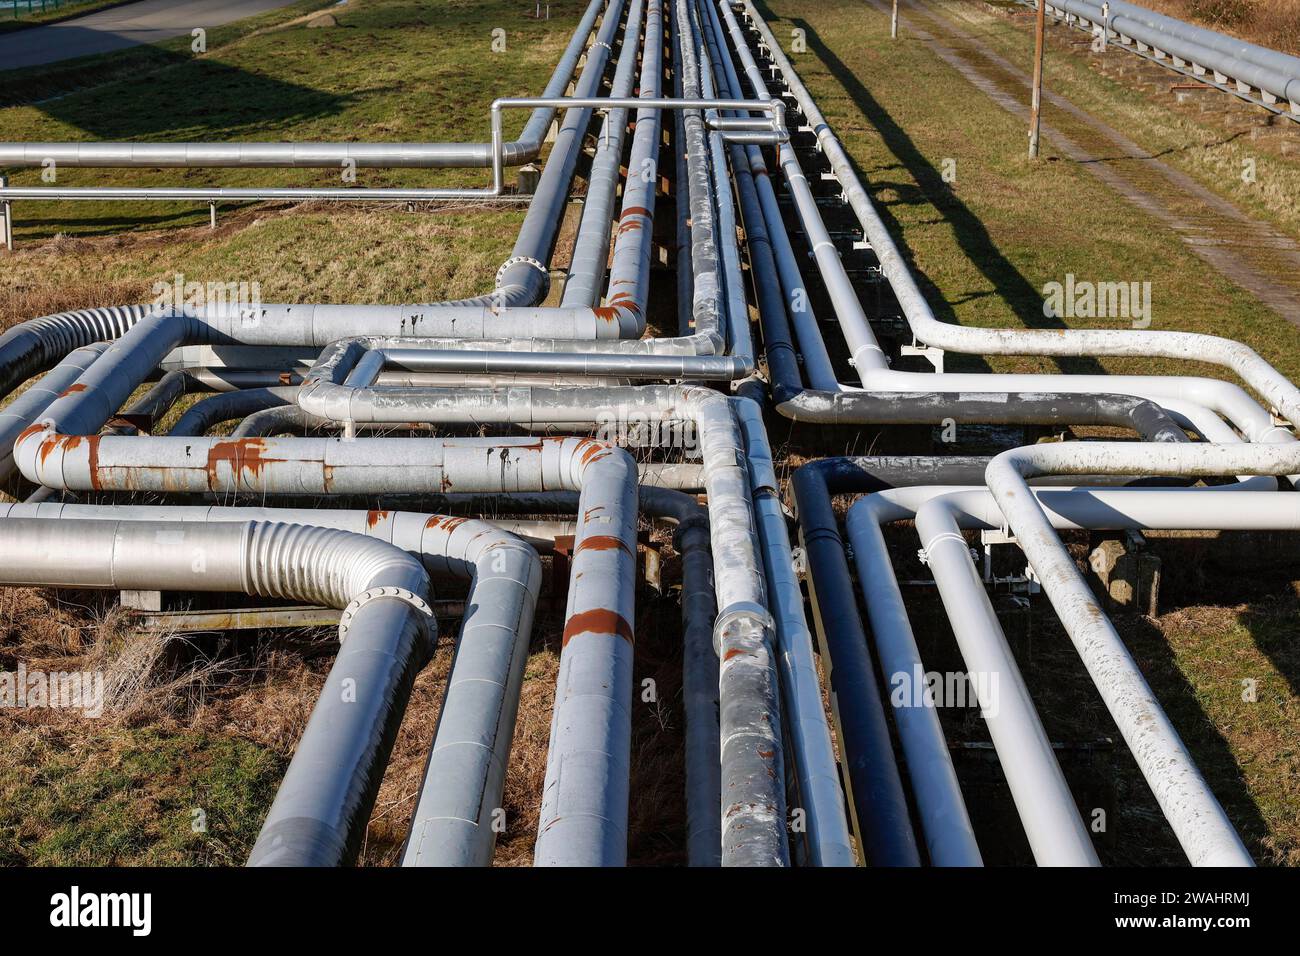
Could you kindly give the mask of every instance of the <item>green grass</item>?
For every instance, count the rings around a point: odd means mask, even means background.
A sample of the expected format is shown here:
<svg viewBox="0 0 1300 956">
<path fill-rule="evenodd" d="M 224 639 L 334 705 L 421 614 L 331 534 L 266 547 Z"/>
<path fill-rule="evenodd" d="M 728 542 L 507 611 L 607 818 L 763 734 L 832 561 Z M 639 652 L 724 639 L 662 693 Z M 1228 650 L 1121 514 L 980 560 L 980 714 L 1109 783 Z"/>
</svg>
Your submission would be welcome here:
<svg viewBox="0 0 1300 956">
<path fill-rule="evenodd" d="M 340 26 L 313 30 L 301 25 L 257 31 L 326 5 L 314 0 L 210 32 L 208 54 L 192 56 L 188 37 L 149 48 L 62 67 L 0 75 L 1 102 L 15 104 L 0 110 L 0 140 L 61 142 L 99 140 L 180 141 L 487 141 L 489 104 L 495 96 L 538 94 L 582 12 L 578 3 L 553 7 L 551 21 L 533 21 L 520 4 L 450 0 L 434 4 L 410 0 L 355 0 L 344 8 L 331 8 Z M 15 215 L 17 240 L 118 231 L 131 220 L 157 228 L 193 225 L 207 217 L 206 208 L 169 203 L 19 203 Z M 112 170 L 60 169 L 59 185 L 121 185 L 242 186 L 343 185 L 338 172 L 329 170 Z M 487 185 L 487 170 L 358 170 L 358 186 Z M 106 66 L 112 79 L 70 94 L 23 105 L 16 101 L 101 77 Z M 23 170 L 12 177 L 13 185 L 41 185 L 40 170 Z M 524 112 L 512 111 L 505 116 L 507 137 L 523 127 Z M 491 53 L 492 30 L 506 29 L 506 52 Z"/>
<path fill-rule="evenodd" d="M 286 765 L 274 752 L 238 738 L 144 728 L 130 729 L 86 719 L 83 723 L 58 729 L 6 721 L 6 746 L 0 750 L 0 865 L 100 866 L 105 865 L 241 865 L 246 858 Z"/>
<path fill-rule="evenodd" d="M 1153 328 L 1211 333 L 1247 342 L 1294 381 L 1300 374 L 1300 331 L 1205 266 L 1176 235 L 1070 161 L 1030 163 L 1025 156 L 1025 127 L 915 39 L 889 40 L 888 16 L 863 3 L 771 0 L 760 6 L 788 52 L 792 28 L 806 30 L 808 52 L 790 56 L 849 152 L 941 319 L 974 327 L 1043 326 L 1041 287 L 1071 271 L 1080 278 L 1153 282 Z M 1259 583 L 1259 558 L 1219 570 L 1196 589 L 1171 596 L 1158 619 L 1119 614 L 1115 620 L 1167 711 L 1258 861 L 1300 864 L 1300 764 L 1294 743 L 1300 729 L 1293 587 L 1284 572 Z M 1150 126 L 1135 119 L 1151 110 L 1138 96 L 1067 61 L 1048 64 L 1072 97 L 1148 148 L 1161 150 L 1187 132 L 1175 162 L 1203 182 L 1285 231 L 1296 232 L 1291 206 L 1263 193 L 1252 206 L 1227 178 L 1213 173 L 1223 148 L 1176 116 Z M 1077 741 L 1119 735 L 1049 608 L 1036 611 L 1032 658 L 1021 663 L 1052 738 Z M 1105 858 L 1113 863 L 1185 862 L 1137 769 L 1120 742 L 1111 769 L 1117 812 Z M 1041 358 L 948 356 L 950 370 L 1056 372 L 1057 362 Z M 1229 376 L 1214 367 L 1141 358 L 1096 360 L 1095 370 L 1113 373 L 1155 372 Z M 979 37 L 1007 45 L 1007 57 L 1024 63 L 1022 37 L 994 22 Z M 943 670 L 952 641 L 944 636 L 926 664 Z M 1189 574 L 1187 562 L 1166 558 L 1166 582 Z M 981 726 L 949 727 L 958 739 L 982 738 Z M 1243 702 L 1241 680 L 1257 681 L 1258 701 Z M 957 182 L 944 182 L 941 172 L 946 159 L 956 160 Z M 918 616 L 935 611 L 932 593 L 918 598 Z M 1090 371 L 1087 363 L 1065 360 L 1070 371 Z M 914 536 L 903 535 L 902 555 L 915 546 Z M 946 625 L 935 619 L 928 631 L 947 635 Z M 1274 555 L 1282 568 L 1294 550 Z M 1071 783 L 1088 783 L 1088 770 Z"/>
<path fill-rule="evenodd" d="M 1155 95 L 1099 71 L 1075 44 L 1069 53 L 1060 43 L 1048 43 L 1045 52 L 1045 84 L 1129 137 L 1165 162 L 1185 172 L 1253 215 L 1294 235 L 1300 235 L 1300 159 L 1283 155 L 1248 137 L 1226 131 L 1213 110 L 1203 117 L 1179 108 L 1168 91 Z M 941 12 L 1014 64 L 1032 63 L 1033 37 L 1026 20 L 1013 20 L 995 12 L 977 0 L 927 4 L 930 13 Z M 1105 59 L 1110 66 L 1139 64 L 1136 56 L 1116 47 Z M 1055 40 L 1079 41 L 1087 35 L 1058 25 L 1048 33 Z M 1256 181 L 1247 183 L 1241 176 L 1245 160 L 1256 161 Z M 1205 93 L 1206 105 L 1234 103 L 1220 93 Z M 1261 110 L 1247 110 L 1237 118 L 1259 123 L 1265 116 Z M 1279 119 L 1276 125 L 1300 139 L 1300 126 Z M 1059 121 L 1059 111 L 1049 103 L 1043 116 L 1047 123 Z M 1186 81 L 1170 71 L 1169 83 Z"/>
<path fill-rule="evenodd" d="M 759 7 L 781 17 L 771 24 L 788 49 L 793 27 L 807 31 L 807 53 L 792 54 L 793 62 L 856 163 L 875 201 L 909 257 L 939 319 L 977 327 L 1049 326 L 1042 313 L 1042 286 L 1071 272 L 1081 279 L 1152 282 L 1153 328 L 1211 333 L 1247 342 L 1292 379 L 1300 377 L 1300 332 L 1203 264 L 1177 235 L 1140 211 L 1072 162 L 1031 162 L 1025 157 L 1025 125 L 988 99 L 914 38 L 889 39 L 888 15 L 861 3 L 782 0 Z M 990 357 L 987 361 L 953 356 L 949 366 L 955 370 L 989 369 L 1008 372 L 1099 371 L 1114 373 L 1177 372 L 1227 377 L 1221 369 L 1197 364 L 1154 361 L 1146 357 L 1062 360 L 1028 357 Z M 1073 327 L 1117 327 L 1116 320 L 1070 320 Z M 943 181 L 944 160 L 956 161 L 956 182 Z"/>
</svg>

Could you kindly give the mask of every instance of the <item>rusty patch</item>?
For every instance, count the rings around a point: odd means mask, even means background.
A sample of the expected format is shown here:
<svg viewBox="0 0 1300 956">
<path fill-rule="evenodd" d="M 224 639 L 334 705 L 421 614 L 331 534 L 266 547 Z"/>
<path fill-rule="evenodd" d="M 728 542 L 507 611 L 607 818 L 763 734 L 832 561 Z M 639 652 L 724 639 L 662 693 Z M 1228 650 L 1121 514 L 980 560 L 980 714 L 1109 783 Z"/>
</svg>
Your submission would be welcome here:
<svg viewBox="0 0 1300 956">
<path fill-rule="evenodd" d="M 592 439 L 583 439 L 583 450 L 580 458 L 581 462 L 584 466 L 588 464 L 607 451 L 608 447 L 605 443 Z"/>
<path fill-rule="evenodd" d="M 98 471 L 99 465 L 99 453 L 100 435 L 86 436 L 88 451 L 88 460 L 89 478 L 93 490 L 101 490 L 101 484 Z"/>
<path fill-rule="evenodd" d="M 427 519 L 425 525 L 427 529 L 441 529 L 446 531 L 450 531 L 463 524 L 470 519 L 466 517 L 447 516 L 435 515 Z"/>
<path fill-rule="evenodd" d="M 46 432 L 49 428 L 45 425 L 40 423 L 36 423 L 29 426 L 22 431 L 15 442 L 15 447 L 20 444 L 29 437 L 36 434 Z"/>
<path fill-rule="evenodd" d="M 607 551 L 612 550 L 621 550 L 629 554 L 633 553 L 619 537 L 604 535 L 593 535 L 585 538 L 578 545 L 575 551 L 575 555 L 585 550 Z"/>
<path fill-rule="evenodd" d="M 367 526 L 373 528 L 381 521 L 386 519 L 389 514 L 389 510 L 370 510 L 367 514 Z"/>
<path fill-rule="evenodd" d="M 209 487 L 215 490 L 219 487 L 218 476 L 218 468 L 223 463 L 229 466 L 237 489 L 240 484 L 242 474 L 246 473 L 251 477 L 258 478 L 267 465 L 282 460 L 263 457 L 267 446 L 265 440 L 257 438 L 216 442 L 209 451 L 206 466 L 209 482 Z"/>
<path fill-rule="evenodd" d="M 723 659 L 724 662 L 732 659 L 737 656 L 744 654 L 745 650 L 733 648 L 729 650 L 724 654 Z"/>
<path fill-rule="evenodd" d="M 634 635 L 631 626 L 621 615 L 608 609 L 598 608 L 576 614 L 569 618 L 564 629 L 562 639 L 562 647 L 567 646 L 570 639 L 579 634 L 590 633 L 621 637 L 630 644 L 634 644 Z"/>
<path fill-rule="evenodd" d="M 72 394 L 83 392 L 87 389 L 87 386 L 81 383 L 74 383 L 61 393 L 59 397 L 66 397 Z"/>
</svg>

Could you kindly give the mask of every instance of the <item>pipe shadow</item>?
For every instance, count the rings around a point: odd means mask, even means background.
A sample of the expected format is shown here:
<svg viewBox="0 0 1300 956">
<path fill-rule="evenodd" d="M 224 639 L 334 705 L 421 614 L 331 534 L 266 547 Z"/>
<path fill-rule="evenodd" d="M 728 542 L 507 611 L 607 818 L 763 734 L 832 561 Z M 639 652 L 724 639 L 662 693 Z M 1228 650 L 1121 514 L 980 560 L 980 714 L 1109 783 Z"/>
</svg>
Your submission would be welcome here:
<svg viewBox="0 0 1300 956">
<path fill-rule="evenodd" d="M 805 32 L 807 43 L 865 119 L 871 123 L 913 182 L 876 181 L 863 175 L 858 162 L 850 157 L 855 172 L 861 177 L 887 227 L 896 238 L 921 291 L 940 320 L 959 326 L 952 303 L 915 263 L 910 251 L 898 238 L 903 230 L 891 210 L 894 206 L 929 206 L 935 209 L 949 225 L 962 252 L 993 287 L 993 293 L 968 292 L 958 303 L 991 294 L 999 298 L 1025 327 L 1036 329 L 1063 329 L 1068 327 L 1057 318 L 1044 316 L 1042 294 L 1002 252 L 981 221 L 944 182 L 941 173 L 859 79 L 827 46 L 815 29 L 801 17 L 787 20 Z M 1061 357 L 1052 359 L 1062 372 L 1077 374 L 1106 374 L 1100 362 L 1091 357 Z M 987 363 L 969 356 L 953 357 L 952 364 L 957 370 L 988 369 Z M 899 197 L 891 201 L 880 201 L 877 197 L 888 189 Z M 757 0 L 755 5 L 766 17 L 773 16 L 765 3 Z"/>
<path fill-rule="evenodd" d="M 1270 828 L 1246 783 L 1241 767 L 1226 738 L 1204 708 L 1196 690 L 1180 667 L 1167 637 L 1151 619 L 1135 614 L 1112 615 L 1113 621 L 1168 717 L 1253 858 L 1264 861 L 1272 856 L 1267 844 Z M 1149 804 L 1142 816 L 1149 812 L 1159 813 L 1154 800 L 1130 756 L 1131 773 L 1134 784 L 1132 796 L 1140 799 L 1133 809 Z M 1126 857 L 1128 848 L 1121 836 L 1115 851 L 1117 863 L 1140 862 Z M 1180 852 L 1169 862 L 1181 865 Z"/>
<path fill-rule="evenodd" d="M 172 52 L 153 49 L 141 62 L 148 62 L 148 68 L 132 72 L 106 87 L 29 103 L 50 118 L 83 131 L 100 140 L 150 139 L 183 136 L 191 139 L 214 140 L 237 138 L 241 130 L 253 130 L 267 126 L 298 124 L 342 112 L 354 96 L 333 93 L 255 73 L 210 58 L 197 59 Z M 17 104 L 28 90 L 0 94 L 0 107 Z M 164 83 L 157 73 L 167 71 Z"/>
</svg>

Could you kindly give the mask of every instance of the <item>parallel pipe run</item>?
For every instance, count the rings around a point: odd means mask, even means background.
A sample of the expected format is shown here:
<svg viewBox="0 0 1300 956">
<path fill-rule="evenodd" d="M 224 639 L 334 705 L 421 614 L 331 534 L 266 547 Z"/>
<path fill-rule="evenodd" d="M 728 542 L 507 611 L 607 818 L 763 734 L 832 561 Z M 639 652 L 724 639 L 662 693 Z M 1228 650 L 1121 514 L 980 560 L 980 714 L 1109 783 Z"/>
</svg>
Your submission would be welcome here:
<svg viewBox="0 0 1300 956">
<path fill-rule="evenodd" d="M 450 574 L 471 584 L 446 697 L 402 858 L 406 865 L 484 865 L 490 861 L 541 569 L 534 548 L 575 536 L 535 860 L 537 865 L 622 865 L 627 859 L 638 508 L 673 520 L 682 561 L 688 853 L 692 865 L 852 865 L 855 851 L 873 865 L 979 865 L 982 859 L 934 707 L 884 707 L 879 682 L 922 665 L 880 525 L 914 515 L 967 665 L 1002 675 L 1000 709 L 980 699 L 1037 861 L 1092 865 L 1096 858 L 960 533 L 1004 521 L 1016 533 L 1193 862 L 1248 862 L 1244 849 L 1051 528 L 1162 525 L 1193 509 L 1236 527 L 1280 514 L 1273 475 L 1300 475 L 1300 443 L 1239 385 L 1187 376 L 924 375 L 892 371 L 832 239 L 768 81 L 783 80 L 831 166 L 919 343 L 977 353 L 1161 356 L 1214 362 L 1233 370 L 1289 420 L 1300 418 L 1300 392 L 1243 344 L 1181 333 L 959 329 L 936 321 L 834 135 L 749 0 L 593 0 L 543 96 L 494 101 L 491 144 L 465 144 L 463 155 L 493 168 L 492 196 L 503 191 L 503 170 L 566 111 L 512 252 L 487 294 L 456 301 L 406 305 L 272 305 L 169 311 L 141 306 L 46 315 L 0 335 L 0 391 L 42 376 L 0 415 L 0 478 L 37 484 L 31 503 L 0 508 L 0 520 L 55 529 L 53 565 L 14 569 L 21 582 L 49 583 L 74 538 L 91 537 L 97 586 L 197 589 L 169 538 L 133 572 L 144 529 L 251 542 L 207 585 L 342 606 L 346 640 L 250 862 L 343 863 L 354 857 L 413 678 L 429 652 L 428 575 Z M 1024 448 L 997 458 L 822 460 L 794 474 L 800 541 L 844 764 L 841 784 L 771 444 L 766 432 L 747 301 L 751 280 L 775 410 L 796 422 L 872 424 L 1071 422 L 1129 427 L 1142 441 Z M 664 109 L 674 114 L 680 337 L 644 338 Z M 44 499 L 64 491 L 110 500 L 117 494 L 348 496 L 416 504 L 417 512 L 59 504 Z M 377 438 L 386 427 L 588 431 L 635 446 L 644 424 L 684 429 L 648 444 L 697 454 L 702 464 L 645 464 L 608 442 L 587 438 Z M 857 387 L 838 382 L 769 173 L 772 157 L 856 368 Z M 545 306 L 557 238 L 594 114 L 604 113 L 565 291 L 558 306 Z M 1026 479 L 1093 483 L 1239 476 L 1227 489 L 1028 490 Z M 873 639 L 867 644 L 831 495 L 870 491 L 850 512 L 849 525 Z M 431 499 L 463 510 L 522 515 L 506 523 L 526 541 L 478 520 L 423 513 Z M 185 393 L 217 391 L 191 407 L 167 437 L 146 434 Z M 292 155 L 231 144 L 205 156 L 246 166 Z M 520 141 L 504 142 L 502 114 L 518 107 L 534 111 Z M 438 166 L 446 144 L 420 144 L 405 160 Z M 708 502 L 638 484 L 645 480 L 705 490 Z M 775 64 L 769 77 L 748 47 L 754 31 Z M 891 743 L 891 716 L 905 759 L 908 794 Z M 663 96 L 665 41 L 672 55 L 672 96 Z M 686 382 L 734 382 L 737 398 Z M 570 96 L 562 96 L 604 11 Z M 168 373 L 122 413 L 118 411 L 161 371 Z M 574 521 L 535 520 L 576 508 Z M 203 433 L 234 420 L 231 437 Z M 328 143 L 301 163 L 333 157 Z"/>
</svg>

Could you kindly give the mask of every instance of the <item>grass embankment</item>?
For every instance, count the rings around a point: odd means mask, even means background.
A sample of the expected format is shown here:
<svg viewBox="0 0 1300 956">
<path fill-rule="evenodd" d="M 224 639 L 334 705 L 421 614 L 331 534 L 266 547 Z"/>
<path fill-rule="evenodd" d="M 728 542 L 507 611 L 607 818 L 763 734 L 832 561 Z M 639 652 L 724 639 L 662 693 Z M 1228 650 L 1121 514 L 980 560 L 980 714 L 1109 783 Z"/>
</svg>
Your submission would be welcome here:
<svg viewBox="0 0 1300 956">
<path fill-rule="evenodd" d="M 900 41 L 890 42 L 888 16 L 862 4 L 775 0 L 762 8 L 780 16 L 771 25 L 790 53 L 791 30 L 806 30 L 807 53 L 791 53 L 796 67 L 849 151 L 941 319 L 967 326 L 1044 326 L 1042 287 L 1072 271 L 1079 279 L 1152 282 L 1153 327 L 1219 334 L 1249 343 L 1293 380 L 1300 376 L 1300 331 L 1206 267 L 1177 236 L 1070 161 L 1031 163 L 1025 158 L 1025 127 L 903 30 Z M 1165 598 L 1159 618 L 1120 615 L 1116 618 L 1147 675 L 1258 860 L 1300 865 L 1300 757 L 1293 742 L 1300 733 L 1300 657 L 1279 635 L 1294 633 L 1296 552 L 1293 542 L 1271 553 L 1272 571 L 1239 550 L 1237 565 L 1213 563 L 1166 550 Z M 1063 741 L 1119 736 L 1049 609 L 1035 613 L 1036 636 L 1022 664 L 1051 733 Z M 1215 136 L 1174 116 L 1150 128 L 1128 117 L 1155 111 L 1117 84 L 1084 68 L 1056 86 L 1144 145 L 1161 150 L 1180 135 L 1178 161 L 1214 189 Z M 1107 858 L 1116 863 L 1183 860 L 1131 759 L 1117 752 L 1111 770 L 1119 819 L 1111 821 Z M 1067 370 L 1121 373 L 1180 372 L 1225 377 L 1220 369 L 1137 357 L 1061 361 Z M 1052 373 L 1059 367 L 1052 359 L 948 356 L 949 368 Z M 918 620 L 933 620 L 935 668 L 961 665 L 928 591 L 914 602 Z M 1295 210 L 1272 193 L 1250 210 L 1295 235 Z M 980 38 L 1018 50 L 1016 30 L 992 21 Z M 958 721 L 949 727 L 957 740 L 982 737 L 981 721 Z M 910 530 L 899 537 L 902 556 L 917 548 Z M 1075 774 L 1080 786 L 1098 775 L 1094 764 Z M 1255 681 L 1257 701 L 1242 701 L 1245 680 Z M 1048 62 L 1052 76 L 1072 67 L 1067 58 Z M 1237 200 L 1236 186 L 1223 177 L 1217 190 Z M 1070 327 L 1107 327 L 1107 321 L 1069 320 Z M 945 161 L 955 162 L 955 182 L 943 180 Z"/>
<path fill-rule="evenodd" d="M 428 5 L 407 0 L 355 0 L 345 8 L 331 8 L 339 26 L 310 30 L 301 23 L 281 29 L 275 27 L 325 5 L 321 0 L 309 0 L 209 32 L 207 54 L 191 54 L 189 36 L 148 48 L 0 75 L 0 116 L 0 140 L 36 142 L 110 141 L 487 141 L 489 105 L 493 96 L 537 94 L 570 36 L 580 5 L 553 8 L 551 21 L 535 21 L 518 5 L 460 0 Z M 207 209 L 193 204 L 136 202 L 112 204 L 82 203 L 21 203 L 16 206 L 16 241 L 22 243 L 59 234 L 108 234 L 133 224 L 194 225 L 206 220 Z M 118 170 L 58 169 L 59 185 L 293 186 L 308 185 L 343 186 L 340 170 Z M 358 170 L 357 186 L 487 185 L 488 170 Z M 13 185 L 41 185 L 41 169 L 13 174 Z M 506 112 L 506 136 L 514 135 L 526 120 L 523 111 Z M 506 50 L 492 52 L 492 30 L 506 30 Z M 94 86 L 68 95 L 54 95 L 90 83 Z"/>
</svg>

